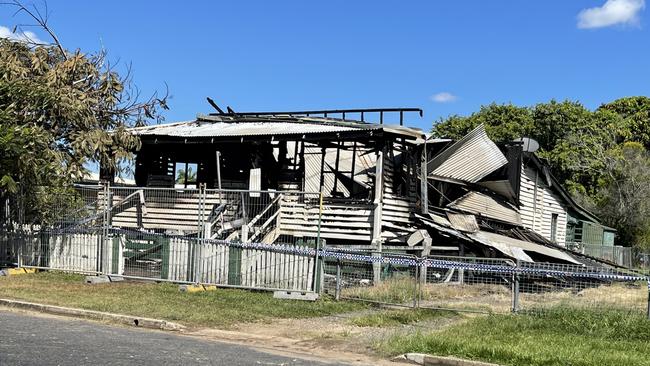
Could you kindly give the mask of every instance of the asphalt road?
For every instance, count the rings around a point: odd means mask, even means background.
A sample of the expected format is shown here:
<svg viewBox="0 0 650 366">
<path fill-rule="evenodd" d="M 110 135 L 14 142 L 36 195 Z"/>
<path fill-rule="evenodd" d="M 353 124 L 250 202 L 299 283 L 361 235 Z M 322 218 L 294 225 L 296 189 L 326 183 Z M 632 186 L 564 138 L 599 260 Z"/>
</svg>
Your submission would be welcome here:
<svg viewBox="0 0 650 366">
<path fill-rule="evenodd" d="M 331 364 L 269 354 L 243 346 L 196 339 L 169 333 L 133 328 L 119 327 L 81 320 L 52 317 L 45 317 L 0 310 L 0 366 L 19 365 L 159 365 L 333 365 Z"/>
</svg>

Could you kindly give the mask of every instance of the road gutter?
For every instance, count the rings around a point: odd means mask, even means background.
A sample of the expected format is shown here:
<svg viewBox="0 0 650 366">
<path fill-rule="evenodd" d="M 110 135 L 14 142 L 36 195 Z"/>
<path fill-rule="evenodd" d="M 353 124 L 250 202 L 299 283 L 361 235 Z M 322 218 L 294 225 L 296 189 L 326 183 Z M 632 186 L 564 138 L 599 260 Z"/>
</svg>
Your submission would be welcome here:
<svg viewBox="0 0 650 366">
<path fill-rule="evenodd" d="M 83 318 L 102 321 L 108 321 L 121 324 L 139 327 L 169 331 L 181 331 L 185 329 L 183 325 L 176 323 L 163 320 L 112 313 L 89 310 L 56 306 L 6 299 L 0 299 L 0 306 L 36 311 L 50 314 L 68 316 Z"/>
</svg>

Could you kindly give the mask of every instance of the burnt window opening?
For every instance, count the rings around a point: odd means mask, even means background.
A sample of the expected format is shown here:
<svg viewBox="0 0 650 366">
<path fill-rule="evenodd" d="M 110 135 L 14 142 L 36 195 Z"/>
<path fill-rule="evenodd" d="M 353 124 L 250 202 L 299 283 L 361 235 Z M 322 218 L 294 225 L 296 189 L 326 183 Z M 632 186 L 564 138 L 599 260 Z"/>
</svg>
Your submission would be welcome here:
<svg viewBox="0 0 650 366">
<path fill-rule="evenodd" d="M 197 181 L 198 163 L 176 162 L 174 172 L 174 188 L 197 188 Z"/>
</svg>

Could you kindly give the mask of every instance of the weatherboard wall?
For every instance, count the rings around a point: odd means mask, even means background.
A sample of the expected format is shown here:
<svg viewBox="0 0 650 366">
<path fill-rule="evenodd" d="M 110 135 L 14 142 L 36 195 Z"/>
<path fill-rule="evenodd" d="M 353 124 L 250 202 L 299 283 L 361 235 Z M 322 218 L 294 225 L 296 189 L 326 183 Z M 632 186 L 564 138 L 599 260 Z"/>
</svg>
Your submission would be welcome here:
<svg viewBox="0 0 650 366">
<path fill-rule="evenodd" d="M 567 209 L 560 198 L 546 182 L 543 174 L 530 167 L 524 167 L 521 174 L 520 197 L 521 206 L 520 211 L 523 226 L 536 232 L 551 241 L 555 242 L 560 245 L 564 246 L 566 241 L 567 213 Z M 554 238 L 551 237 L 552 229 L 553 214 L 557 214 L 556 234 Z"/>
</svg>

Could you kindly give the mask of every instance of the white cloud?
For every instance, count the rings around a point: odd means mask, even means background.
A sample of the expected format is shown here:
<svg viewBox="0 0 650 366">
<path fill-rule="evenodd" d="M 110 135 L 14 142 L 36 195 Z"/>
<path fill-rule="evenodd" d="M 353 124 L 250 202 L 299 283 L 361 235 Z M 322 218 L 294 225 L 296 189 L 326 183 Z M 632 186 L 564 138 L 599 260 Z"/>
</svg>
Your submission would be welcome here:
<svg viewBox="0 0 650 366">
<path fill-rule="evenodd" d="M 608 0 L 600 7 L 589 8 L 581 11 L 578 15 L 578 28 L 585 29 L 606 27 L 620 24 L 635 25 L 639 25 L 639 14 L 645 7 L 645 0 Z"/>
<path fill-rule="evenodd" d="M 432 95 L 430 99 L 438 103 L 448 103 L 456 101 L 458 98 L 457 96 L 452 94 L 448 92 L 440 92 L 436 94 Z"/>
<path fill-rule="evenodd" d="M 46 42 L 44 42 L 38 38 L 36 34 L 30 31 L 26 31 L 24 32 L 20 31 L 15 33 L 10 29 L 4 26 L 0 26 L 0 38 L 5 38 L 16 41 L 42 44 Z"/>
</svg>

